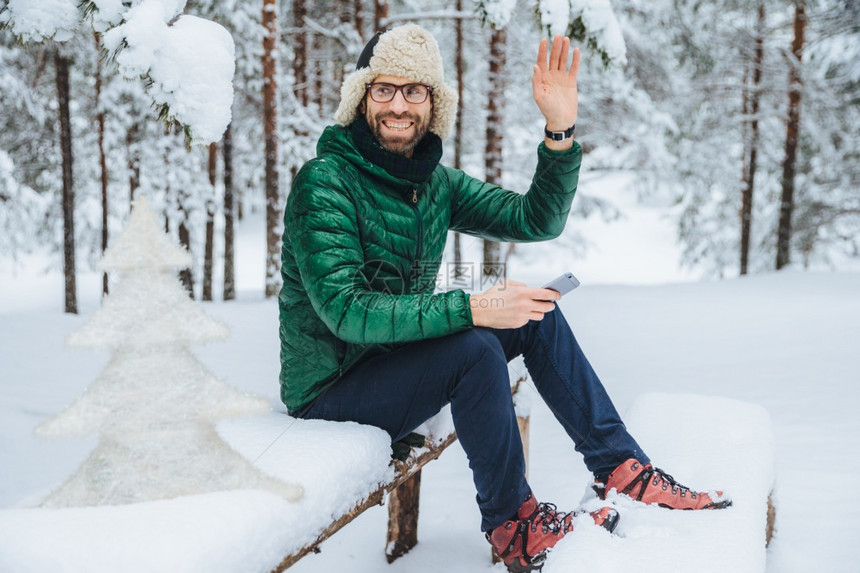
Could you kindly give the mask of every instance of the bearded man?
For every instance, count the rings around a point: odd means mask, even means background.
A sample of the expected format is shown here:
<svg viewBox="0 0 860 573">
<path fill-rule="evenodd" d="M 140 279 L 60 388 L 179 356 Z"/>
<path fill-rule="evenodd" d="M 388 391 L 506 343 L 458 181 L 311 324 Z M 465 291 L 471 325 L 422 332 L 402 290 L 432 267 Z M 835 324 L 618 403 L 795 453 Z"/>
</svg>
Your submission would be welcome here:
<svg viewBox="0 0 860 573">
<path fill-rule="evenodd" d="M 720 492 L 694 493 L 654 466 L 629 433 L 556 304 L 560 293 L 508 280 L 476 295 L 459 290 L 435 292 L 436 279 L 449 229 L 496 241 L 541 241 L 557 237 L 564 228 L 577 186 L 582 150 L 573 137 L 578 110 L 577 76 L 580 56 L 567 38 L 541 39 L 532 78 L 534 100 L 546 121 L 533 182 L 525 194 L 506 190 L 440 164 L 443 143 L 455 121 L 457 93 L 444 82 L 441 54 L 433 37 L 417 25 L 404 25 L 376 35 L 366 46 L 354 71 L 344 81 L 335 125 L 326 128 L 317 145 L 317 157 L 305 164 L 295 177 L 286 206 L 282 256 L 283 287 L 280 294 L 281 396 L 291 415 L 302 418 L 357 422 L 381 427 L 397 443 L 450 403 L 457 436 L 469 459 L 482 518 L 481 529 L 511 571 L 540 570 L 550 549 L 571 530 L 573 513 L 558 512 L 553 504 L 538 502 L 526 480 L 524 457 L 509 385 L 507 362 L 521 354 L 535 385 L 595 477 L 594 488 L 602 498 L 612 489 L 643 502 L 678 509 L 726 508 L 732 501 Z M 613 531 L 619 512 L 608 506 L 591 513 L 595 523 Z"/>
</svg>

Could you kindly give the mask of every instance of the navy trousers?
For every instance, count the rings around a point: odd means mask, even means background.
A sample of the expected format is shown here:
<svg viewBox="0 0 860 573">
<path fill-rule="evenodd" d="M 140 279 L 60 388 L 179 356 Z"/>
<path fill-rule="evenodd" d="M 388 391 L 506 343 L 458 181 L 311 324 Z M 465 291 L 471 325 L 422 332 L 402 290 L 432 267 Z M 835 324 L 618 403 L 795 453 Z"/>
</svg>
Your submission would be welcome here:
<svg viewBox="0 0 860 573">
<path fill-rule="evenodd" d="M 634 457 L 646 464 L 649 460 L 627 430 L 594 370 L 584 355 L 558 305 L 554 311 L 517 329 L 476 328 L 454 335 L 415 342 L 387 354 L 371 357 L 356 365 L 299 415 L 304 418 L 356 422 L 380 427 L 398 441 L 450 403 L 455 429 L 469 460 L 477 493 L 477 500 L 482 516 L 482 531 L 489 531 L 514 515 L 531 491 L 525 479 L 525 462 L 511 394 L 507 362 L 521 354 L 536 388 L 583 456 L 587 468 L 596 476 L 606 476 L 626 459 Z"/>
</svg>

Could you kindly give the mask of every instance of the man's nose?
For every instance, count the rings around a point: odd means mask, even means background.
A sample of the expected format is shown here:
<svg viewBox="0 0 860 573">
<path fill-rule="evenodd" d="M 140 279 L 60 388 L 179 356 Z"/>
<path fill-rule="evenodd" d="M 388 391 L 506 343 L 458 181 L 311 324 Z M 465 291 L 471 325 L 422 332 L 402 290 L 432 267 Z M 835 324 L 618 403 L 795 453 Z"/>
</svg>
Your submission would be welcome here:
<svg viewBox="0 0 860 573">
<path fill-rule="evenodd" d="M 409 108 L 404 96 L 401 90 L 397 90 L 392 101 L 390 103 L 390 109 L 397 113 L 401 113 L 407 111 Z"/>
</svg>

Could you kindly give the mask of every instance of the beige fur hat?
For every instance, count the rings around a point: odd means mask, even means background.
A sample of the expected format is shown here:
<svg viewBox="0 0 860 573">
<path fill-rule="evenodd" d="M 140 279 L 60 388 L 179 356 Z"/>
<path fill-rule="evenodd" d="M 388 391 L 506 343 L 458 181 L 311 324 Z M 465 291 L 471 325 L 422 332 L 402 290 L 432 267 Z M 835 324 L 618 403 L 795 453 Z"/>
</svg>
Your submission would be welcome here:
<svg viewBox="0 0 860 573">
<path fill-rule="evenodd" d="M 428 31 L 414 24 L 406 24 L 376 35 L 367 45 L 359 58 L 355 71 L 346 77 L 341 88 L 341 100 L 334 119 L 346 127 L 358 117 L 358 107 L 365 95 L 367 85 L 380 75 L 390 75 L 403 77 L 413 82 L 432 87 L 433 115 L 429 130 L 444 140 L 449 134 L 456 118 L 457 92 L 445 83 L 441 54 L 436 41 Z"/>
</svg>

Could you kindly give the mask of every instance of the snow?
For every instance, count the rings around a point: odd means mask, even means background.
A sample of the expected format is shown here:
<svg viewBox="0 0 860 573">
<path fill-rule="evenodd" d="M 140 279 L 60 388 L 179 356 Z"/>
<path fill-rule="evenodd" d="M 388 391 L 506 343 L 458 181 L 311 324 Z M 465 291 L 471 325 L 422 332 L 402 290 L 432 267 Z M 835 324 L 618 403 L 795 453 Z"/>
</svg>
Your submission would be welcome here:
<svg viewBox="0 0 860 573">
<path fill-rule="evenodd" d="M 485 18 L 487 23 L 495 29 L 502 29 L 506 27 L 511 18 L 516 7 L 516 0 L 488 0 L 480 3 L 480 8 Z"/>
<path fill-rule="evenodd" d="M 571 0 L 571 13 L 574 19 L 578 16 L 581 16 L 589 35 L 594 37 L 597 44 L 615 64 L 622 66 L 626 65 L 626 47 L 623 35 L 609 0 Z"/>
<path fill-rule="evenodd" d="M 93 4 L 97 9 L 92 14 L 94 29 L 99 32 L 104 32 L 121 22 L 126 8 L 123 4 L 123 0 L 92 0 Z"/>
<path fill-rule="evenodd" d="M 129 79 L 147 75 L 153 80 L 147 91 L 156 103 L 168 106 L 172 117 L 191 127 L 192 141 L 198 143 L 209 143 L 220 139 L 230 121 L 233 96 L 232 81 L 235 68 L 233 40 L 228 31 L 217 23 L 190 15 L 182 15 L 169 25 L 172 18 L 184 8 L 184 2 L 165 0 L 147 0 L 128 10 L 124 23 L 108 31 L 104 37 L 105 46 L 112 53 L 126 43 L 117 53 L 116 61 L 122 74 Z"/>
<path fill-rule="evenodd" d="M 734 506 L 724 511 L 696 512 L 672 512 L 638 503 L 610 492 L 605 503 L 595 497 L 583 504 L 584 509 L 595 510 L 610 501 L 622 515 L 614 537 L 588 523 L 588 516 L 581 516 L 575 525 L 586 525 L 561 542 L 549 556 L 544 572 L 582 571 L 621 572 L 629 570 L 629 564 L 634 561 L 640 571 L 665 571 L 667 554 L 672 556 L 672 564 L 680 570 L 702 573 L 751 573 L 765 571 L 765 542 L 767 498 L 774 485 L 773 439 L 769 414 L 764 408 L 746 402 L 711 396 L 651 393 L 637 398 L 625 416 L 625 422 L 645 450 L 676 476 L 685 476 L 681 483 L 706 491 L 720 489 L 730 492 Z"/>
<path fill-rule="evenodd" d="M 628 208 L 626 218 L 613 223 L 587 222 L 593 256 L 576 261 L 563 238 L 529 254 L 532 265 L 512 262 L 511 276 L 538 285 L 565 269 L 573 271 L 584 284 L 564 297 L 561 306 L 629 426 L 657 464 L 688 486 L 701 489 L 725 488 L 737 502 L 729 511 L 693 514 L 622 505 L 618 538 L 582 526 L 551 555 L 546 571 L 576 571 L 583 562 L 596 563 L 589 571 L 679 571 L 703 571 L 696 549 L 717 543 L 724 565 L 739 550 L 743 569 L 728 564 L 721 571 L 765 570 L 770 573 L 855 571 L 854 541 L 860 534 L 860 503 L 852 493 L 860 483 L 860 462 L 851 454 L 860 448 L 856 341 L 860 339 L 860 273 L 786 271 L 707 283 L 670 268 L 679 256 L 660 206 Z M 275 409 L 268 414 L 219 423 L 218 434 L 264 473 L 303 485 L 304 497 L 294 504 L 261 490 L 224 491 L 142 503 L 86 508 L 35 508 L 51 490 L 68 478 L 98 444 L 94 437 L 47 440 L 33 436 L 33 429 L 74 401 L 105 369 L 109 354 L 65 347 L 64 340 L 99 309 L 100 273 L 79 274 L 80 316 L 62 315 L 62 279 L 57 273 L 42 274 L 37 260 L 13 275 L 4 263 L 0 271 L 0 508 L 0 571 L 267 571 L 322 522 L 389 475 L 387 437 L 375 428 L 294 420 L 278 405 L 277 304 L 261 297 L 264 224 L 260 215 L 238 225 L 239 301 L 200 304 L 204 311 L 231 328 L 228 340 L 191 349 L 204 366 L 232 387 L 265 398 Z M 383 553 L 387 507 L 372 508 L 291 569 L 293 573 L 333 571 L 406 573 L 504 571 L 489 563 L 489 547 L 481 534 L 470 471 L 457 443 L 423 471 L 418 547 L 389 566 Z M 540 398 L 531 398 L 530 482 L 537 496 L 566 510 L 594 502 L 587 493 L 590 475 Z M 763 534 L 765 489 L 775 481 L 777 532 L 765 557 L 729 534 L 727 521 L 744 529 L 732 533 L 759 544 Z M 634 273 L 622 255 L 625 244 L 651 264 Z M 589 192 L 630 198 L 623 185 L 601 188 L 595 180 Z M 699 405 L 686 413 L 670 407 L 675 399 Z M 567 230 L 583 229 L 582 221 L 573 220 Z M 430 425 L 448 427 L 444 416 Z"/>
<path fill-rule="evenodd" d="M 538 5 L 541 26 L 549 32 L 549 36 L 562 35 L 566 33 L 568 24 L 570 21 L 570 0 L 541 0 Z"/>
<path fill-rule="evenodd" d="M 45 38 L 52 38 L 58 41 L 64 41 L 70 39 L 77 28 L 79 19 L 76 0 L 8 0 L 5 10 L 0 13 L 0 24 L 9 23 L 14 34 L 21 37 L 23 41 L 38 40 Z"/>
</svg>

